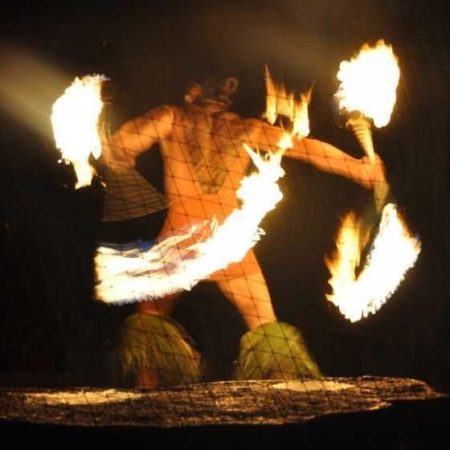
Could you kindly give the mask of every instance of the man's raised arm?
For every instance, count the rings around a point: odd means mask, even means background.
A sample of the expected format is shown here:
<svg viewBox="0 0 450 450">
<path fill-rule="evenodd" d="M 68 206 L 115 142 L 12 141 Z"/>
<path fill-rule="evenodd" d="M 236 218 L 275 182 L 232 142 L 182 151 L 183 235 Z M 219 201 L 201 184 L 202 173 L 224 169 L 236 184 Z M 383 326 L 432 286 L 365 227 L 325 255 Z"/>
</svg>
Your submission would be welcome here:
<svg viewBox="0 0 450 450">
<path fill-rule="evenodd" d="M 384 168 L 381 160 L 377 154 L 375 160 L 372 164 L 367 157 L 360 159 L 354 158 L 330 144 L 315 139 L 303 138 L 294 138 L 294 148 L 287 150 L 285 156 L 301 160 L 311 164 L 322 171 L 328 172 L 346 177 L 361 185 L 366 188 L 370 189 L 374 187 L 376 183 L 385 182 Z M 283 135 L 283 130 L 259 120 L 251 119 L 248 124 L 250 139 L 249 145 L 264 150 L 276 150 L 278 143 Z"/>
<path fill-rule="evenodd" d="M 142 116 L 131 120 L 122 125 L 109 139 L 103 138 L 103 157 L 106 164 L 119 163 L 134 167 L 136 158 L 142 153 L 149 149 L 153 144 L 169 136 L 172 130 L 174 113 L 172 107 L 168 106 L 160 106 L 149 111 Z"/>
</svg>

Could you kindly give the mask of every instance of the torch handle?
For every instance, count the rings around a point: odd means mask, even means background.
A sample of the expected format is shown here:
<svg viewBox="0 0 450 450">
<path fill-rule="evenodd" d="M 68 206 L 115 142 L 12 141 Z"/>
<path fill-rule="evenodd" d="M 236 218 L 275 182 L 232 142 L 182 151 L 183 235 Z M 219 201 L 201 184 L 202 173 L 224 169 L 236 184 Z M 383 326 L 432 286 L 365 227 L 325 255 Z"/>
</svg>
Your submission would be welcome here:
<svg viewBox="0 0 450 450">
<path fill-rule="evenodd" d="M 370 123 L 365 117 L 361 116 L 357 118 L 350 118 L 347 123 L 347 126 L 352 130 L 356 137 L 359 143 L 371 162 L 375 162 L 375 154 Z"/>
<path fill-rule="evenodd" d="M 347 125 L 353 132 L 362 148 L 368 157 L 370 162 L 374 164 L 376 160 L 372 134 L 370 122 L 362 115 L 357 116 L 359 117 L 353 117 L 348 120 Z M 380 213 L 384 206 L 389 195 L 390 190 L 388 182 L 381 181 L 376 183 L 374 189 L 374 198 L 377 212 Z"/>
</svg>

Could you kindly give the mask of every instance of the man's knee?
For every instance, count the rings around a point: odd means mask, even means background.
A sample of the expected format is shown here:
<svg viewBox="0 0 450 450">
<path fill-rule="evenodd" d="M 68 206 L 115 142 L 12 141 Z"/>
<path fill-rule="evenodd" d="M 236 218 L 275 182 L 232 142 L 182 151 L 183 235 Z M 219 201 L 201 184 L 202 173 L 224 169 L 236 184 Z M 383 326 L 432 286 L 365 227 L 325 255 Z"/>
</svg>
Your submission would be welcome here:
<svg viewBox="0 0 450 450">
<path fill-rule="evenodd" d="M 170 317 L 176 302 L 181 294 L 176 294 L 168 295 L 166 297 L 149 301 L 143 301 L 138 304 L 137 311 L 142 314 L 145 314 Z"/>
</svg>

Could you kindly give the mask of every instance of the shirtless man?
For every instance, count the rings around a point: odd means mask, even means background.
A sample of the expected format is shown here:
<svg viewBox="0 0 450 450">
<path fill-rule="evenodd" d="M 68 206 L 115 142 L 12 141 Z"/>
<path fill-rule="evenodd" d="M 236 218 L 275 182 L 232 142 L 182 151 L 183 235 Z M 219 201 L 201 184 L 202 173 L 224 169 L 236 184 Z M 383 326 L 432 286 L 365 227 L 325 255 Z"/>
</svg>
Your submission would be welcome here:
<svg viewBox="0 0 450 450">
<path fill-rule="evenodd" d="M 275 151 L 283 133 L 281 129 L 256 119 L 245 119 L 230 111 L 230 99 L 237 89 L 238 81 L 231 77 L 209 86 L 193 85 L 185 98 L 185 107 L 164 106 L 153 109 L 142 116 L 126 123 L 118 130 L 104 147 L 105 164 L 132 168 L 138 156 L 157 142 L 161 145 L 164 168 L 165 192 L 169 206 L 166 219 L 159 238 L 170 236 L 173 232 L 214 216 L 221 222 L 240 204 L 235 194 L 250 164 L 250 158 L 243 146 L 244 142 L 254 149 Z M 243 260 L 213 274 L 208 280 L 215 282 L 225 296 L 235 305 L 250 331 L 243 337 L 236 376 L 240 378 L 288 378 L 302 376 L 319 376 L 320 372 L 310 356 L 297 329 L 289 325 L 277 322 L 267 285 L 254 253 L 251 249 Z M 326 143 L 307 138 L 295 140 L 294 148 L 286 152 L 285 156 L 305 161 L 322 170 L 348 177 L 368 189 L 373 188 L 375 183 L 383 180 L 383 168 L 379 160 L 373 165 L 367 159 L 357 160 Z M 198 365 L 199 357 L 182 330 L 172 329 L 176 324 L 165 320 L 170 314 L 178 296 L 174 295 L 164 299 L 139 303 L 138 313 L 127 322 L 126 329 L 139 328 L 141 335 L 151 328 L 163 327 L 169 337 L 182 342 L 186 352 L 184 358 L 193 360 Z M 139 386 L 151 386 L 199 380 L 198 369 L 192 369 L 196 375 L 172 379 L 163 372 L 171 369 L 158 367 L 158 362 L 152 363 L 151 359 L 160 359 L 154 355 L 138 356 L 128 349 L 143 339 L 132 332 L 125 332 L 123 345 L 125 349 L 124 366 L 136 372 Z M 155 337 L 145 336 L 150 348 Z M 177 360 L 173 363 L 183 369 L 184 361 Z M 267 360 L 268 347 L 273 354 Z M 160 338 L 157 347 L 163 344 Z"/>
</svg>

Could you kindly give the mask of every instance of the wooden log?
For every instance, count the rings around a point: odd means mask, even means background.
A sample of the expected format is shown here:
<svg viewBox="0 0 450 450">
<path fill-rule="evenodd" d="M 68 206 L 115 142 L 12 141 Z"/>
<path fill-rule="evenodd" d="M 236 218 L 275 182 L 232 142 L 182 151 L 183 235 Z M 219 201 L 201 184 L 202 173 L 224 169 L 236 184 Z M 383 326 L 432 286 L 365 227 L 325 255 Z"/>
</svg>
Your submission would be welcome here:
<svg viewBox="0 0 450 450">
<path fill-rule="evenodd" d="M 82 445 L 102 444 L 152 446 L 160 442 L 195 448 L 232 448 L 245 445 L 279 448 L 285 447 L 308 448 L 338 443 L 348 448 L 433 448 L 434 443 L 448 439 L 450 399 L 434 391 L 423 382 L 411 379 L 362 377 L 358 378 L 330 378 L 306 381 L 258 381 L 203 383 L 167 389 L 139 390 L 81 388 L 60 390 L 36 389 L 0 389 L 0 432 L 4 442 L 11 440 L 17 445 L 41 442 L 46 445 L 49 441 Z"/>
<path fill-rule="evenodd" d="M 437 393 L 423 382 L 410 379 L 371 377 L 355 378 L 326 378 L 319 380 L 224 382 L 194 384 L 172 388 L 148 390 L 102 389 L 83 388 L 58 390 L 36 389 L 0 389 L 0 419 L 10 422 L 89 427 L 114 427 L 118 426 L 171 428 L 184 427 L 246 425 L 281 425 L 306 423 L 324 416 L 382 410 L 397 402 L 419 401 L 446 398 L 441 394 Z"/>
</svg>

